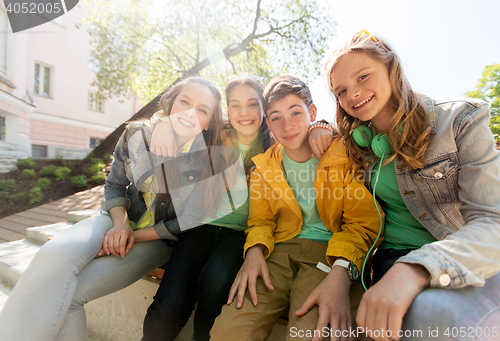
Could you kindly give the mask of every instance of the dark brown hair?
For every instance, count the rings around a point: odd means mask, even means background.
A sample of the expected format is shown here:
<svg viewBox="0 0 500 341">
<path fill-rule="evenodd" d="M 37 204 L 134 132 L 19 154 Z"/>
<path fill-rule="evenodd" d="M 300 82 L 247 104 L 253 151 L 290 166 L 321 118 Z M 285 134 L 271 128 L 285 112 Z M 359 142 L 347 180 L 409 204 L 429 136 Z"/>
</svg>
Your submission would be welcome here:
<svg viewBox="0 0 500 341">
<path fill-rule="evenodd" d="M 280 100 L 289 95 L 294 95 L 298 97 L 303 100 L 309 110 L 313 104 L 312 96 L 308 86 L 304 82 L 298 78 L 293 76 L 286 75 L 282 76 L 274 77 L 266 87 L 263 94 L 264 102 L 264 109 L 266 114 L 272 103 L 276 101 Z"/>
<path fill-rule="evenodd" d="M 263 117 L 259 130 L 259 136 L 253 144 L 244 161 L 245 171 L 248 176 L 252 169 L 255 165 L 251 159 L 254 156 L 266 151 L 274 142 L 274 140 L 268 126 Z M 229 107 L 229 102 L 231 93 L 237 85 L 245 85 L 255 89 L 259 96 L 259 99 L 262 104 L 264 103 L 263 96 L 264 88 L 261 83 L 248 76 L 238 76 L 230 79 L 227 84 L 225 90 L 226 103 Z M 234 144 L 236 140 L 236 133 L 229 120 L 226 126 L 229 135 Z M 265 116 L 265 111 L 262 115 Z"/>
</svg>

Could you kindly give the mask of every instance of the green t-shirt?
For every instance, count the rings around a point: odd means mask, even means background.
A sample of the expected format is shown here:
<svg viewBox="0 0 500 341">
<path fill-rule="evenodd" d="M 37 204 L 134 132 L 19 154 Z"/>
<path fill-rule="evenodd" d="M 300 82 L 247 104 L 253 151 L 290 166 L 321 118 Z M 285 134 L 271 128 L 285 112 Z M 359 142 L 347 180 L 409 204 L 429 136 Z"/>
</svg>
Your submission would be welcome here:
<svg viewBox="0 0 500 341">
<path fill-rule="evenodd" d="M 246 180 L 246 175 L 244 169 L 243 164 L 240 164 L 238 170 L 236 181 L 232 188 L 224 195 L 222 197 L 219 209 L 216 214 L 217 218 L 216 220 L 206 222 L 207 224 L 229 228 L 236 230 L 243 231 L 248 228 L 249 202 L 248 193 L 248 188 Z M 244 161 L 252 147 L 242 144 L 238 141 L 237 146 L 241 157 L 240 161 Z M 227 195 L 229 192 L 231 196 Z"/>
<path fill-rule="evenodd" d="M 292 160 L 286 155 L 282 146 L 283 160 L 283 166 L 286 179 L 301 209 L 303 222 L 302 230 L 297 236 L 297 238 L 307 239 L 322 243 L 328 243 L 332 235 L 332 233 L 322 222 L 316 203 L 316 193 L 314 187 L 315 172 L 319 162 L 317 158 L 314 157 L 308 161 L 303 163 L 299 163 Z"/>
<path fill-rule="evenodd" d="M 412 214 L 406 206 L 400 194 L 395 171 L 394 160 L 386 165 L 381 167 L 378 182 L 375 189 L 375 195 L 385 214 L 385 219 L 384 240 L 380 247 L 383 249 L 391 248 L 398 249 L 417 249 L 426 244 L 436 241 L 436 239 Z M 374 170 L 371 179 L 371 185 L 372 189 L 375 187 L 376 173 L 378 169 L 378 163 L 374 166 Z"/>
</svg>

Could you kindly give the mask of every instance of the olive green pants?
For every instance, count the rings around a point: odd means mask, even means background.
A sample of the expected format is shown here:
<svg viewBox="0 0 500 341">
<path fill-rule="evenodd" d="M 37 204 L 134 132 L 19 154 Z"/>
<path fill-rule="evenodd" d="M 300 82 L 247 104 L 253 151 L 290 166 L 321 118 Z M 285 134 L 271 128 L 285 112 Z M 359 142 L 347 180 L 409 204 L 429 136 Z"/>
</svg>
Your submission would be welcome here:
<svg viewBox="0 0 500 341">
<path fill-rule="evenodd" d="M 318 306 L 316 305 L 307 313 L 299 318 L 295 313 L 314 289 L 324 280 L 327 274 L 315 266 L 320 262 L 327 264 L 326 257 L 327 244 L 323 244 L 306 239 L 295 238 L 290 240 L 276 244 L 273 252 L 266 260 L 272 285 L 274 290 L 267 289 L 263 282 L 262 278 L 258 278 L 256 287 L 258 304 L 254 307 L 247 289 L 242 308 L 236 309 L 236 298 L 231 304 L 223 307 L 221 315 L 217 318 L 211 331 L 211 340 L 217 341 L 228 340 L 266 340 L 272 331 L 274 323 L 289 306 L 289 312 L 287 330 L 287 340 L 311 340 L 312 338 L 305 335 L 307 331 L 314 332 L 318 321 Z M 354 283 L 351 288 L 351 307 L 353 320 L 363 292 L 361 285 Z M 304 334 L 303 338 L 298 334 Z"/>
</svg>

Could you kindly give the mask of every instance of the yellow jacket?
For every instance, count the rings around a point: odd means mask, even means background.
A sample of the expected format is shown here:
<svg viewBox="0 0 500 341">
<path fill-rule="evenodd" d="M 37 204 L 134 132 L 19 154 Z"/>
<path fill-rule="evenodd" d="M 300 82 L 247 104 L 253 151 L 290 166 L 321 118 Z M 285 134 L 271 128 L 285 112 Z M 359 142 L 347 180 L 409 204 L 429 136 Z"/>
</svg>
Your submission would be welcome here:
<svg viewBox="0 0 500 341">
<path fill-rule="evenodd" d="M 327 261 L 331 266 L 336 258 L 341 257 L 351 261 L 361 270 L 366 255 L 375 240 L 380 228 L 380 220 L 372 196 L 363 183 L 363 173 L 354 168 L 347 158 L 345 148 L 337 138 L 323 155 L 317 167 L 314 182 L 314 186 L 317 194 L 316 203 L 321 218 L 325 226 L 334 233 L 329 241 L 326 255 Z M 294 238 L 300 233 L 303 223 L 301 209 L 294 195 L 285 178 L 282 166 L 282 159 L 281 144 L 275 144 L 264 153 L 253 158 L 256 168 L 253 172 L 250 179 L 250 204 L 247 236 L 244 252 L 249 248 L 257 244 L 262 244 L 267 248 L 264 252 L 266 259 L 274 248 L 274 244 Z M 380 210 L 383 220 L 385 214 Z M 377 243 L 381 243 L 382 237 Z"/>
</svg>

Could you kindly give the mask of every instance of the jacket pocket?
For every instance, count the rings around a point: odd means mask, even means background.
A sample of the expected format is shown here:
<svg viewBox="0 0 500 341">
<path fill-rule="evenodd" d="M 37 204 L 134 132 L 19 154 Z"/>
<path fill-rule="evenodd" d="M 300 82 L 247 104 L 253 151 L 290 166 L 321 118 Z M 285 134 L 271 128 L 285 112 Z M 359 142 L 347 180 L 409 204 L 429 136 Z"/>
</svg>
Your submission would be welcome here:
<svg viewBox="0 0 500 341">
<path fill-rule="evenodd" d="M 457 155 L 454 152 L 453 154 L 449 154 L 429 160 L 425 165 L 423 169 L 415 170 L 413 176 L 427 201 L 431 203 L 447 203 L 452 202 L 458 199 L 458 178 L 459 164 Z"/>
</svg>

